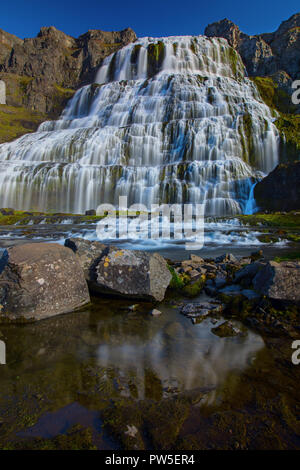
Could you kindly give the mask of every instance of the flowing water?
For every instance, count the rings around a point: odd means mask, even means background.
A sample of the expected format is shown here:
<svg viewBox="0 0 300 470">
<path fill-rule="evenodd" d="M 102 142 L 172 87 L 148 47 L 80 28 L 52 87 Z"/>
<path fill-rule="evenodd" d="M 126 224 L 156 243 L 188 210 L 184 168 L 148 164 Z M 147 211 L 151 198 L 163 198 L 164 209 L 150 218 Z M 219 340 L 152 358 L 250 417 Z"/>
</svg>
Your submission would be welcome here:
<svg viewBox="0 0 300 470">
<path fill-rule="evenodd" d="M 58 121 L 43 123 L 36 133 L 24 136 L 14 142 L 0 145 L 0 206 L 18 209 L 81 213 L 102 203 L 118 204 L 119 196 L 127 196 L 129 204 L 142 203 L 149 207 L 154 203 L 205 203 L 205 215 L 230 215 L 246 211 L 248 205 L 250 191 L 262 172 L 270 172 L 278 162 L 278 136 L 270 109 L 263 103 L 255 86 L 245 75 L 245 69 L 238 55 L 223 39 L 187 36 L 164 38 L 142 38 L 105 59 L 97 75 L 96 82 L 77 91 Z"/>
</svg>

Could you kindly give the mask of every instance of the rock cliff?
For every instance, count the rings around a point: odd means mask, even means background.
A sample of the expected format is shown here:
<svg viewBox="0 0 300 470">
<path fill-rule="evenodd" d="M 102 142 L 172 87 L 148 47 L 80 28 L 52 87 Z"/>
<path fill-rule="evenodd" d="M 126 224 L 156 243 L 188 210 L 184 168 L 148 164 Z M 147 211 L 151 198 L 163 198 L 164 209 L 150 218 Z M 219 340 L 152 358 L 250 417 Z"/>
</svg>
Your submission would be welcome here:
<svg viewBox="0 0 300 470">
<path fill-rule="evenodd" d="M 67 100 L 73 95 L 75 90 L 86 83 L 90 83 L 93 79 L 96 71 L 105 57 L 131 42 L 135 41 L 136 36 L 133 30 L 129 28 L 118 32 L 106 32 L 99 30 L 90 30 L 76 39 L 52 27 L 42 27 L 37 37 L 22 40 L 0 29 L 0 79 L 5 81 L 7 88 L 7 105 L 16 106 L 22 106 L 32 111 L 48 114 L 52 117 L 57 117 L 63 109 Z"/>
</svg>

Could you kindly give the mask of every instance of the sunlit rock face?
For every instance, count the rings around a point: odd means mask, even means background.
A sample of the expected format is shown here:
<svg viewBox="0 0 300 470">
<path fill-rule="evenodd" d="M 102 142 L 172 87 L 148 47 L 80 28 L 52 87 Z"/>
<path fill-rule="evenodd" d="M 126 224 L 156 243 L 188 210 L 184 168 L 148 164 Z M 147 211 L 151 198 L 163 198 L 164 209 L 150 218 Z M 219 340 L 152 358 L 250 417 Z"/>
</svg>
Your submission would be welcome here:
<svg viewBox="0 0 300 470">
<path fill-rule="evenodd" d="M 36 133 L 24 136 L 12 143 L 0 145 L 0 206 L 27 210 L 32 209 L 80 213 L 87 209 L 95 208 L 101 203 L 118 204 L 119 196 L 128 196 L 128 204 L 143 203 L 149 207 L 155 203 L 205 203 L 205 215 L 229 215 L 243 212 L 249 202 L 250 191 L 260 172 L 270 172 L 278 162 L 278 136 L 270 109 L 263 103 L 254 84 L 247 78 L 240 58 L 223 38 L 187 37 L 143 38 L 106 58 L 97 75 L 96 83 L 81 88 L 70 102 L 58 121 L 44 122 Z"/>
</svg>

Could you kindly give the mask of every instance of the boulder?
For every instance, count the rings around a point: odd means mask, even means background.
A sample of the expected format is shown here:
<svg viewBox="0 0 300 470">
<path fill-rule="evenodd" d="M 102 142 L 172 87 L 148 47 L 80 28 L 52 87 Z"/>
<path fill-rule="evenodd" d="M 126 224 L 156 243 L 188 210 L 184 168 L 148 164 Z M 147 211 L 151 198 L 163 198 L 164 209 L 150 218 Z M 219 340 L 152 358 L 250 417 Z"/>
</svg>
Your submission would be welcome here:
<svg viewBox="0 0 300 470">
<path fill-rule="evenodd" d="M 79 262 L 84 272 L 85 277 L 88 282 L 94 279 L 94 268 L 97 263 L 97 261 L 101 259 L 102 255 L 105 250 L 107 251 L 107 246 L 97 241 L 91 241 L 80 238 L 70 238 L 65 240 L 65 247 L 69 248 L 76 254 L 79 259 Z"/>
<path fill-rule="evenodd" d="M 93 242 L 86 240 L 76 238 L 66 239 L 65 246 L 72 249 L 76 254 L 83 269 L 91 291 L 95 293 L 109 294 L 114 296 L 141 299 L 153 301 L 159 301 L 163 300 L 166 290 L 170 283 L 172 277 L 167 264 L 163 257 L 156 253 L 152 254 L 140 251 L 120 249 L 116 247 L 104 245 L 99 242 Z"/>
<path fill-rule="evenodd" d="M 258 272 L 264 265 L 263 263 L 259 262 L 254 262 L 247 265 L 241 269 L 236 272 L 234 278 L 234 283 L 242 283 L 244 287 L 249 287 L 252 283 L 252 281 L 255 276 Z"/>
<path fill-rule="evenodd" d="M 95 267 L 95 276 L 90 288 L 96 292 L 112 294 L 116 296 L 124 297 L 137 298 L 153 301 L 163 301 L 166 290 L 170 283 L 172 277 L 165 260 L 157 253 L 151 254 L 141 251 L 126 250 L 113 247 L 109 247 L 107 251 Z"/>
<path fill-rule="evenodd" d="M 287 211 L 300 209 L 300 187 L 299 183 L 300 175 L 300 161 L 288 163 L 278 165 L 271 173 L 264 178 L 255 186 L 254 195 L 257 203 L 260 208 L 264 210 Z"/>
<path fill-rule="evenodd" d="M 267 296 L 271 300 L 286 303 L 292 302 L 292 303 L 300 304 L 300 291 L 299 287 L 300 283 L 300 262 L 294 262 L 290 261 L 278 263 L 273 261 L 270 261 L 257 273 L 253 280 L 253 284 L 255 291 L 261 295 Z"/>
<path fill-rule="evenodd" d="M 33 320 L 38 320 L 73 311 L 90 302 L 88 287 L 81 267 L 76 257 L 72 251 L 58 244 L 46 243 L 33 243 L 16 246 L 6 249 L 0 261 L 0 319 L 4 321 Z"/>
</svg>

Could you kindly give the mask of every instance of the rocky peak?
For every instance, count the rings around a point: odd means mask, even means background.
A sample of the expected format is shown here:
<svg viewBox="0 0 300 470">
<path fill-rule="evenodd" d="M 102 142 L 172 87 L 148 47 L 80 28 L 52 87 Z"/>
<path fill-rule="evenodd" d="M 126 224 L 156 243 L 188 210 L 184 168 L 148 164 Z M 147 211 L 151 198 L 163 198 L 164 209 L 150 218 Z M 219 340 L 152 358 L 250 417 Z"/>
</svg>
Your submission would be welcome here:
<svg viewBox="0 0 300 470">
<path fill-rule="evenodd" d="M 205 35 L 226 38 L 229 44 L 239 52 L 250 76 L 267 76 L 282 72 L 286 73 L 292 81 L 293 80 L 300 77 L 300 65 L 299 61 L 300 47 L 300 14 L 298 13 L 287 20 L 283 22 L 275 32 L 250 36 L 240 31 L 239 27 L 229 20 L 225 19 L 209 25 L 205 30 Z"/>
<path fill-rule="evenodd" d="M 129 28 L 119 31 L 108 32 L 100 30 L 90 30 L 77 38 L 72 37 L 52 26 L 41 28 L 36 38 L 27 38 L 23 40 L 0 30 L 0 78 L 6 82 L 7 87 L 8 105 L 23 106 L 32 110 L 50 114 L 50 117 L 58 117 L 67 101 L 79 87 L 94 80 L 96 72 L 100 66 L 104 58 L 126 45 L 136 40 L 136 36 L 133 30 Z"/>
<path fill-rule="evenodd" d="M 232 47 L 237 48 L 239 41 L 241 32 L 238 26 L 231 21 L 226 18 L 219 21 L 211 24 L 206 27 L 205 31 L 205 35 L 209 37 L 213 37 L 213 36 L 225 38 Z"/>
</svg>

